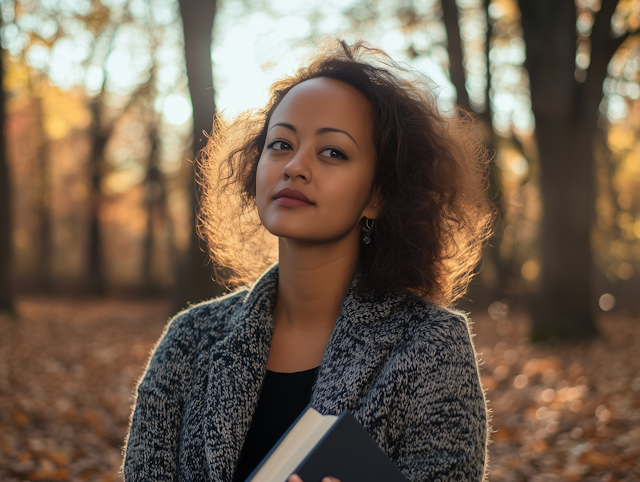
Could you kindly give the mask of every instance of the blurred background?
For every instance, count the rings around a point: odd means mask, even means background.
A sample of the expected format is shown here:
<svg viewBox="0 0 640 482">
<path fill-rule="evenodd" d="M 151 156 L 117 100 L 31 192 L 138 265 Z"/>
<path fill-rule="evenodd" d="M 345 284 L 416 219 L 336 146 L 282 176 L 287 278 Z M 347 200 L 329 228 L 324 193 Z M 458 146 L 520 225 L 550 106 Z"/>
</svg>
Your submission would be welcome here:
<svg viewBox="0 0 640 482">
<path fill-rule="evenodd" d="M 471 114 L 492 158 L 488 188 L 497 210 L 493 233 L 474 282 L 459 306 L 472 314 L 484 383 L 495 414 L 490 480 L 640 480 L 640 388 L 640 364 L 631 354 L 640 347 L 640 0 L 279 0 L 4 0 L 1 4 L 0 247 L 0 471 L 3 480 L 115 480 L 131 401 L 131 390 L 170 312 L 225 291 L 212 280 L 213 270 L 194 231 L 198 191 L 196 158 L 217 113 L 223 120 L 266 103 L 269 84 L 294 70 L 319 38 L 340 33 L 346 39 L 363 38 L 430 76 L 441 108 L 454 117 L 458 106 Z"/>
</svg>

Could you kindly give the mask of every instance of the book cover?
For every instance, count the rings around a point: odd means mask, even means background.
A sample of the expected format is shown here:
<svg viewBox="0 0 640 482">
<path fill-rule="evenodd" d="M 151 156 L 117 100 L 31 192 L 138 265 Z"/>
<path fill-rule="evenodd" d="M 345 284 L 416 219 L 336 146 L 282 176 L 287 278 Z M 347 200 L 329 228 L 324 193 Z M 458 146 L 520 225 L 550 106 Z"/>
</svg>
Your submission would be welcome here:
<svg viewBox="0 0 640 482">
<path fill-rule="evenodd" d="M 342 482 L 407 482 L 396 466 L 378 446 L 365 429 L 347 409 L 339 416 L 323 416 L 309 406 L 298 418 L 281 438 L 245 482 L 285 482 L 290 474 L 297 473 L 304 482 L 320 482 L 323 477 L 330 476 L 338 478 Z"/>
<path fill-rule="evenodd" d="M 298 474 L 304 482 L 320 482 L 323 477 L 330 476 L 337 478 L 342 482 L 406 482 L 405 478 L 397 467 L 371 437 L 364 427 L 355 418 L 347 409 L 338 419 L 322 439 L 293 473 Z"/>
</svg>

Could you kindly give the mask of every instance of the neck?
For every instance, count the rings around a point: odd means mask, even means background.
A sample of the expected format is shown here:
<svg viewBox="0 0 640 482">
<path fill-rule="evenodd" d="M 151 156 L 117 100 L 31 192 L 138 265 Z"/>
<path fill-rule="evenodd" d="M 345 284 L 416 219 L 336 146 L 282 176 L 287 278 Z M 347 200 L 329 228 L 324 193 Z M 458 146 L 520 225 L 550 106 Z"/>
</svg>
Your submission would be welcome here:
<svg viewBox="0 0 640 482">
<path fill-rule="evenodd" d="M 331 243 L 321 244 L 302 243 L 294 240 L 279 238 L 279 277 L 276 301 L 273 312 L 276 323 L 284 323 L 302 330 L 317 330 L 333 326 L 338 318 L 346 291 L 355 271 L 358 254 L 358 231 L 351 235 Z"/>
</svg>

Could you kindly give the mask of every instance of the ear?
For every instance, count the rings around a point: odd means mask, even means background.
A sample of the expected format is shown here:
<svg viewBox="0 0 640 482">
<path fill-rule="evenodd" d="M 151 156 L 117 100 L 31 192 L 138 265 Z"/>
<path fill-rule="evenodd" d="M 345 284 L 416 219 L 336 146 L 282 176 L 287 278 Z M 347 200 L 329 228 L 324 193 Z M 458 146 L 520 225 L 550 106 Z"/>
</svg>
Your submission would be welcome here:
<svg viewBox="0 0 640 482">
<path fill-rule="evenodd" d="M 382 203 L 382 197 L 378 186 L 374 186 L 372 190 L 371 195 L 368 202 L 363 211 L 361 217 L 365 217 L 368 219 L 377 219 Z"/>
</svg>

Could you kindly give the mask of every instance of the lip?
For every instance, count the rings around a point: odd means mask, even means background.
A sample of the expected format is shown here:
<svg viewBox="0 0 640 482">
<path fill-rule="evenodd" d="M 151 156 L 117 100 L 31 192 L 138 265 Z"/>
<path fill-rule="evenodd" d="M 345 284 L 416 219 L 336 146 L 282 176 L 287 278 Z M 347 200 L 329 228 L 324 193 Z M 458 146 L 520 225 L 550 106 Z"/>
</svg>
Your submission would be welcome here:
<svg viewBox="0 0 640 482">
<path fill-rule="evenodd" d="M 288 207 L 300 207 L 309 206 L 314 204 L 301 192 L 298 190 L 286 188 L 279 191 L 275 196 L 275 201 L 279 204 Z"/>
</svg>

